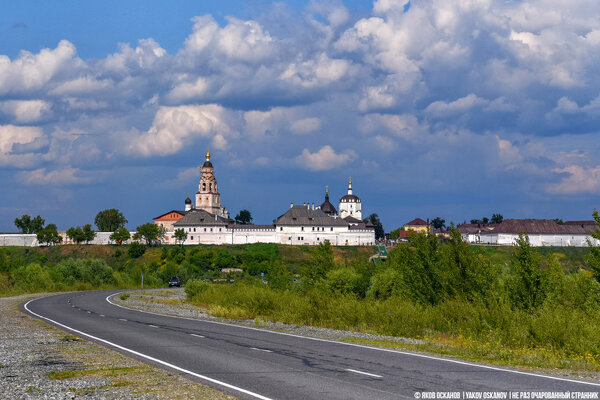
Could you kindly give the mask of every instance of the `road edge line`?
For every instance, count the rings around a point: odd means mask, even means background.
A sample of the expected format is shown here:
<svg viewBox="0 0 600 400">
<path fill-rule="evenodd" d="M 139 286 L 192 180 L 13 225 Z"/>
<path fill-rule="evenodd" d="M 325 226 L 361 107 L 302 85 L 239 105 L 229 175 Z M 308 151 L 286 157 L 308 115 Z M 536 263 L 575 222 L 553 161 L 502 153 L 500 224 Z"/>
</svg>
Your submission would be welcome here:
<svg viewBox="0 0 600 400">
<path fill-rule="evenodd" d="M 48 297 L 48 296 L 39 298 L 30 300 L 25 303 L 23 307 L 27 312 L 36 317 L 50 322 L 70 331 L 92 339 L 132 354 L 162 365 L 175 370 L 222 386 L 257 398 L 263 400 L 272 400 L 272 399 L 239 387 L 202 375 L 167 362 L 122 346 L 86 333 L 73 328 L 31 311 L 27 306 L 34 301 Z"/>
<path fill-rule="evenodd" d="M 223 322 L 206 320 L 162 314 L 128 307 L 112 302 L 109 298 L 124 292 L 120 292 L 106 296 L 106 301 L 111 304 L 118 307 L 129 310 L 166 317 L 176 318 L 188 320 L 235 327 L 263 332 L 300 338 L 324 342 L 333 343 L 372 350 L 388 352 L 428 359 L 447 362 L 492 370 L 530 376 L 555 380 L 566 382 L 595 386 L 600 387 L 600 383 L 590 382 L 558 377 L 523 371 L 514 370 L 470 362 L 422 354 L 399 350 L 369 346 L 353 343 L 303 336 L 284 332 L 280 332 L 233 324 Z"/>
</svg>

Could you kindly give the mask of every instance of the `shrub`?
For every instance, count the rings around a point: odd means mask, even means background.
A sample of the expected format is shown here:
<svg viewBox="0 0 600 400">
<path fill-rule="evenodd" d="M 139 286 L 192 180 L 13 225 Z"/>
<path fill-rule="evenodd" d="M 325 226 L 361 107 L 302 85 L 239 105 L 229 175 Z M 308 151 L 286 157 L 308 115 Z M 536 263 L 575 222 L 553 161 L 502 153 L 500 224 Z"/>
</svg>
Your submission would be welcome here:
<svg viewBox="0 0 600 400">
<path fill-rule="evenodd" d="M 357 293 L 361 276 L 351 268 L 345 267 L 329 270 L 326 275 L 325 282 L 326 287 L 332 292 L 337 293 L 346 294 Z"/>
<path fill-rule="evenodd" d="M 145 253 L 146 249 L 146 245 L 136 242 L 132 242 L 128 249 L 128 254 L 130 258 L 138 258 L 142 256 Z"/>
<path fill-rule="evenodd" d="M 47 271 L 42 268 L 39 264 L 31 264 L 23 265 L 12 272 L 11 277 L 15 287 L 23 291 L 32 292 L 50 290 L 52 287 L 52 281 Z"/>
<path fill-rule="evenodd" d="M 211 286 L 209 284 L 201 280 L 190 280 L 185 286 L 185 292 L 188 299 L 191 299 L 199 294 L 204 292 L 208 290 Z"/>
</svg>

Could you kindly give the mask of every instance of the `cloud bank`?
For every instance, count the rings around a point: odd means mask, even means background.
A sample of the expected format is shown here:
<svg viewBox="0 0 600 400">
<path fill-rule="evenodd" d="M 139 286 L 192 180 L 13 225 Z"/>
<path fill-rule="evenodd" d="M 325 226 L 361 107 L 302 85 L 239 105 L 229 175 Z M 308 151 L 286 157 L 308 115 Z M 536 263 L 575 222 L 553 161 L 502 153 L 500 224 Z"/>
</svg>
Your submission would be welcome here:
<svg viewBox="0 0 600 400">
<path fill-rule="evenodd" d="M 491 180 L 552 195 L 600 194 L 598 171 L 600 156 L 597 146 L 588 146 L 574 138 L 583 137 L 597 141 L 600 103 L 600 2 L 588 0 L 574 0 L 567 3 L 552 0 L 500 1 L 376 0 L 369 15 L 357 17 L 340 2 L 310 3 L 304 11 L 296 13 L 273 7 L 272 14 L 244 20 L 230 15 L 221 24 L 211 15 L 191 16 L 191 30 L 178 51 L 169 54 L 154 38 L 141 38 L 135 47 L 122 43 L 117 52 L 96 59 L 82 60 L 69 38 L 37 53 L 22 51 L 15 59 L 0 54 L 0 165 L 12 168 L 26 182 L 60 186 L 92 183 L 95 175 L 82 172 L 96 168 L 116 168 L 134 158 L 142 161 L 187 155 L 191 148 L 198 149 L 198 161 L 206 145 L 230 155 L 230 166 L 284 167 L 292 171 L 338 171 L 389 185 L 392 178 L 382 176 L 410 165 L 411 174 L 397 178 L 397 186 L 424 183 L 442 193 L 472 187 Z M 578 150 L 578 158 L 565 157 L 564 152 Z"/>
</svg>

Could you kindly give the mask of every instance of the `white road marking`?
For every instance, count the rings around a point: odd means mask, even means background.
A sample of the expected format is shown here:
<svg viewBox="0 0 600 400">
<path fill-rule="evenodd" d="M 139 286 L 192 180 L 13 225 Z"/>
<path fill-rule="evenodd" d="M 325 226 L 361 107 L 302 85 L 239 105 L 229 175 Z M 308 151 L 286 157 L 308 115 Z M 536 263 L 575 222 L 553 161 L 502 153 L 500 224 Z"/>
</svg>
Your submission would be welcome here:
<svg viewBox="0 0 600 400">
<path fill-rule="evenodd" d="M 101 317 L 105 317 L 106 316 L 102 314 L 98 315 Z"/>
<path fill-rule="evenodd" d="M 91 314 L 91 311 L 87 311 L 88 314 Z"/>
<path fill-rule="evenodd" d="M 106 301 L 115 306 L 128 310 L 177 319 L 182 319 L 211 324 L 221 325 L 269 333 L 274 334 L 330 343 L 367 349 L 370 350 L 387 352 L 405 355 L 415 357 L 464 365 L 485 369 L 549 379 L 554 380 L 588 385 L 600 387 L 600 383 L 595 383 L 572 379 L 557 377 L 528 372 L 512 370 L 499 367 L 484 365 L 463 361 L 422 354 L 412 353 L 404 351 L 384 348 L 374 347 L 352 343 L 309 337 L 288 333 L 243 326 L 221 322 L 182 317 L 173 316 L 135 309 L 123 306 L 112 302 L 109 298 L 124 292 L 117 292 L 106 297 Z"/>
<path fill-rule="evenodd" d="M 383 378 L 382 376 L 365 372 L 357 370 L 351 369 L 346 369 L 346 370 L 351 372 L 368 376 L 378 378 Z"/>
<path fill-rule="evenodd" d="M 27 307 L 30 303 L 39 299 L 34 299 L 27 302 L 24 307 L 28 312 L 37 317 L 46 320 L 70 331 L 106 344 L 116 348 L 165 366 L 183 373 L 191 375 L 196 377 L 240 392 L 262 400 L 272 400 L 272 399 L 239 387 L 193 372 L 156 358 L 144 354 L 127 348 L 111 342 L 91 335 L 75 329 L 46 317 L 40 315 L 32 311 Z"/>
<path fill-rule="evenodd" d="M 271 353 L 272 351 L 273 350 L 263 349 L 252 347 L 251 347 L 252 350 L 263 351 L 263 352 L 267 352 Z"/>
<path fill-rule="evenodd" d="M 118 320 L 126 322 L 128 320 L 126 319 L 119 318 L 121 319 Z"/>
<path fill-rule="evenodd" d="M 204 338 L 206 337 L 201 335 L 195 334 L 189 334 L 192 336 L 200 338 Z"/>
<path fill-rule="evenodd" d="M 150 327 L 157 328 L 158 328 L 158 326 L 149 324 L 148 326 Z"/>
</svg>

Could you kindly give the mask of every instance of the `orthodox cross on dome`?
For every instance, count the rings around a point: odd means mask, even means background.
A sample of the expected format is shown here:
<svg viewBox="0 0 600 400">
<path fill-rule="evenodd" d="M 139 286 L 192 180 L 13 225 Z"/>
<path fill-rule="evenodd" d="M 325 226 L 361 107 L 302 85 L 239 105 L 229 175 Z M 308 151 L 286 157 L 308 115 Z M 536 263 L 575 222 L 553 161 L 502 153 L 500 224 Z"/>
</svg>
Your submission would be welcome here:
<svg viewBox="0 0 600 400">
<path fill-rule="evenodd" d="M 352 195 L 352 179 L 353 178 L 349 177 L 349 184 L 348 191 L 348 195 Z"/>
<path fill-rule="evenodd" d="M 210 150 L 208 145 L 207 147 L 207 151 L 205 157 L 206 157 L 206 161 L 210 161 Z"/>
</svg>

